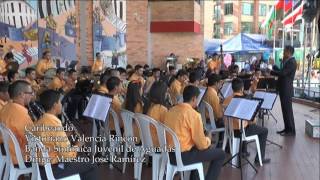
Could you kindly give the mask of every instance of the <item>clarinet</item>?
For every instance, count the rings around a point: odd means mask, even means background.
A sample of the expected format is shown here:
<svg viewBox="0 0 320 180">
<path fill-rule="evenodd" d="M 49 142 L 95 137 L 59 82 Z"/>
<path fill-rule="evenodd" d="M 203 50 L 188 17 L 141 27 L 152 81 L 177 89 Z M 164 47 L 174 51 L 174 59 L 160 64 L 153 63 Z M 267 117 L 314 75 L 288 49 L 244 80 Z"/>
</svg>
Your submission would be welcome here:
<svg viewBox="0 0 320 180">
<path fill-rule="evenodd" d="M 28 113 L 30 116 L 33 122 L 36 122 L 44 113 L 44 112 L 43 108 L 39 106 L 36 102 L 30 102 L 29 106 L 28 107 Z"/>
<path fill-rule="evenodd" d="M 67 126 L 72 127 L 73 130 L 71 135 L 73 135 L 73 137 L 78 137 L 77 140 L 80 136 L 80 134 L 78 130 L 75 125 L 71 122 L 69 118 L 64 111 L 64 108 L 63 108 L 61 116 L 62 121 L 63 119 L 63 124 Z M 71 142 L 72 145 L 75 145 L 75 142 L 72 141 L 71 137 L 68 137 L 70 142 Z"/>
</svg>

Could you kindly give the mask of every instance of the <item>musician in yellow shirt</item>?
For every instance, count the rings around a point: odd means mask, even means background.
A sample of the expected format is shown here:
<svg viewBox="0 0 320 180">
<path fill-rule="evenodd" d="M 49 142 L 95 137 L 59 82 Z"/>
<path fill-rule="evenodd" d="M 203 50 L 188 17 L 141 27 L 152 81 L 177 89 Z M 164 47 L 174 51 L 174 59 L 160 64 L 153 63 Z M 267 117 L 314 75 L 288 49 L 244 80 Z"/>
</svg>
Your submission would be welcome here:
<svg viewBox="0 0 320 180">
<path fill-rule="evenodd" d="M 77 159 L 78 154 L 77 151 L 81 146 L 81 142 L 75 141 L 74 144 L 76 145 L 72 145 L 68 138 L 67 134 L 70 131 L 64 131 L 61 121 L 57 116 L 61 114 L 62 106 L 60 100 L 60 93 L 54 90 L 46 90 L 39 96 L 40 102 L 45 112 L 41 118 L 35 123 L 35 127 L 49 127 L 53 130 L 39 131 L 36 130 L 31 132 L 36 136 L 42 139 L 44 139 L 47 141 L 42 141 L 45 147 L 48 151 L 49 158 L 54 176 L 57 179 L 69 176 L 76 174 L 80 174 L 81 179 L 96 179 L 98 175 L 96 167 L 90 163 L 82 162 L 64 162 L 62 167 L 60 161 L 58 160 L 63 158 L 66 159 Z M 40 168 L 41 177 L 45 179 L 45 174 L 44 168 Z M 51 140 L 48 138 L 59 138 L 59 140 Z"/>
<path fill-rule="evenodd" d="M 211 74 L 208 78 L 208 88 L 204 98 L 205 101 L 212 107 L 215 119 L 216 125 L 218 128 L 223 127 L 224 127 L 222 105 L 220 104 L 220 100 L 218 94 L 220 88 L 222 84 L 221 78 L 220 75 L 215 74 Z M 208 119 L 209 117 L 208 112 L 206 112 L 206 118 Z"/>
<path fill-rule="evenodd" d="M 149 93 L 150 89 L 153 84 L 154 83 L 160 80 L 160 77 L 161 73 L 159 68 L 153 68 L 152 71 L 152 76 L 148 77 L 146 81 L 144 89 L 145 89 L 144 92 L 145 94 Z"/>
<path fill-rule="evenodd" d="M 129 81 L 131 82 L 135 81 L 136 82 L 140 82 L 143 89 L 145 83 L 145 79 L 143 77 L 143 72 L 144 70 L 142 66 L 140 65 L 136 65 L 134 69 L 135 69 L 135 72 L 129 77 Z"/>
<path fill-rule="evenodd" d="M 7 65 L 5 61 L 2 59 L 0 59 L 0 75 L 6 72 L 7 71 L 6 66 Z"/>
<path fill-rule="evenodd" d="M 0 111 L 2 108 L 9 100 L 10 99 L 8 91 L 9 85 L 9 83 L 5 81 L 0 81 Z"/>
<path fill-rule="evenodd" d="M 98 74 L 102 72 L 104 67 L 104 64 L 102 58 L 101 60 L 101 55 L 98 51 L 96 54 L 96 59 L 93 64 L 92 66 L 91 73 L 94 74 Z"/>
<path fill-rule="evenodd" d="M 9 85 L 9 94 L 11 101 L 4 105 L 0 111 L 0 123 L 4 123 L 2 124 L 12 131 L 18 141 L 21 151 L 23 158 L 26 158 L 29 154 L 25 148 L 27 144 L 27 140 L 25 136 L 25 129 L 33 128 L 33 123 L 29 115 L 26 107 L 30 102 L 34 94 L 31 87 L 29 83 L 23 80 L 18 80 Z M 9 148 L 11 159 L 14 165 L 19 164 L 15 155 L 15 149 L 13 143 L 9 143 Z M 0 144 L 2 143 L 2 139 L 0 136 Z"/>
<path fill-rule="evenodd" d="M 165 117 L 166 114 L 168 110 L 166 106 L 165 107 L 166 99 L 166 93 L 168 88 L 165 82 L 158 81 L 154 83 L 153 83 L 150 90 L 149 95 L 149 102 L 146 103 L 144 107 L 144 113 L 146 114 L 155 120 L 164 123 Z M 152 125 L 150 129 L 152 137 L 153 145 L 155 146 L 159 146 L 159 143 L 156 129 L 157 128 Z"/>
<path fill-rule="evenodd" d="M 37 93 L 40 89 L 40 85 L 36 82 L 35 78 L 36 80 L 36 70 L 34 68 L 30 67 L 28 67 L 28 69 L 27 67 L 25 71 L 26 75 L 25 80 L 29 83 L 30 83 L 31 86 L 34 92 Z"/>
<path fill-rule="evenodd" d="M 192 85 L 198 87 L 200 86 L 201 75 L 200 72 L 196 71 L 192 71 L 189 75 L 189 84 L 187 85 Z"/>
<path fill-rule="evenodd" d="M 194 163 L 203 162 L 210 162 L 209 168 L 205 179 L 216 180 L 218 179 L 223 162 L 225 158 L 225 153 L 220 149 L 216 149 L 211 146 L 211 135 L 205 137 L 201 115 L 194 109 L 197 105 L 197 98 L 200 94 L 200 90 L 194 86 L 188 86 L 184 88 L 183 95 L 184 102 L 175 106 L 169 110 L 165 117 L 164 124 L 170 128 L 175 132 L 178 137 L 180 144 L 182 161 L 186 165 Z M 170 153 L 170 162 L 175 164 L 174 153 Z M 197 178 L 196 174 L 193 170 L 191 173 L 191 179 Z M 169 144 L 172 145 L 171 138 L 169 138 Z"/>
<path fill-rule="evenodd" d="M 107 81 L 107 87 L 109 92 L 108 94 L 112 96 L 113 96 L 112 104 L 111 106 L 112 108 L 117 114 L 118 115 L 120 128 L 123 128 L 123 122 L 121 118 L 121 110 L 122 104 L 119 98 L 119 94 L 121 90 L 121 82 L 119 78 L 117 77 L 110 77 Z M 112 116 L 109 116 L 109 126 L 111 130 L 115 130 L 115 128 L 114 121 Z"/>
<path fill-rule="evenodd" d="M 76 70 L 72 69 L 71 68 L 68 72 L 68 75 L 66 81 L 65 79 L 66 85 L 66 87 L 67 85 L 69 90 L 70 90 L 75 88 L 77 79 L 78 77 Z"/>
<path fill-rule="evenodd" d="M 48 86 L 48 89 L 57 90 L 63 90 L 65 93 L 68 89 L 68 86 L 67 88 L 64 78 L 65 80 L 65 69 L 63 68 L 59 68 L 58 70 L 57 68 L 56 75 L 53 79 Z"/>
<path fill-rule="evenodd" d="M 43 59 L 39 60 L 36 66 L 36 73 L 38 78 L 43 78 L 46 71 L 51 68 L 55 68 L 56 67 L 54 63 L 51 59 L 51 52 L 49 51 L 44 51 L 43 55 Z"/>
<path fill-rule="evenodd" d="M 265 158 L 265 152 L 266 142 L 268 134 L 268 129 L 264 127 L 259 126 L 253 123 L 249 123 L 248 121 L 242 121 L 243 128 L 244 128 L 246 136 L 257 135 L 258 135 L 260 144 L 261 156 L 263 164 L 268 163 L 272 160 Z M 227 107 L 231 101 L 233 97 L 244 97 L 244 84 L 242 80 L 239 78 L 237 78 L 232 81 L 232 83 L 233 95 L 232 95 L 228 97 L 224 100 L 223 105 L 225 107 Z M 239 119 L 233 119 L 232 122 L 235 136 L 239 136 L 240 135 L 240 131 L 239 130 L 241 126 L 240 122 L 241 122 Z M 257 154 L 255 158 L 255 163 L 259 163 Z"/>
<path fill-rule="evenodd" d="M 216 73 L 218 74 L 220 70 L 221 63 L 220 56 L 216 55 L 211 59 L 210 59 L 207 65 L 209 71 L 210 70 L 212 72 Z"/>
<path fill-rule="evenodd" d="M 169 88 L 169 92 L 173 105 L 177 104 L 179 99 L 182 95 L 183 90 L 186 85 L 187 85 L 189 80 L 188 79 L 188 75 L 187 71 L 183 70 L 179 70 L 174 81 L 171 83 Z"/>
<path fill-rule="evenodd" d="M 104 94 L 108 94 L 109 92 L 106 85 L 107 81 L 110 77 L 110 76 L 105 73 L 103 73 L 100 77 L 100 81 L 98 82 L 100 82 L 99 86 L 97 90 L 97 92 Z"/>
</svg>

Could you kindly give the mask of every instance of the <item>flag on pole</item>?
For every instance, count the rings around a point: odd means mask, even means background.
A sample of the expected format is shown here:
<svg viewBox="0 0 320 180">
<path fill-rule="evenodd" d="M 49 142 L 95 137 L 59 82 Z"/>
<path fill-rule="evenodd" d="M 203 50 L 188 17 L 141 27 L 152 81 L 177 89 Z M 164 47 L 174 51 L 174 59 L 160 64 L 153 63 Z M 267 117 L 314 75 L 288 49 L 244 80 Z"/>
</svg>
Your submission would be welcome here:
<svg viewBox="0 0 320 180">
<path fill-rule="evenodd" d="M 276 10 L 284 9 L 285 13 L 286 12 L 291 9 L 293 5 L 293 1 L 291 0 L 278 0 L 276 3 L 275 8 L 276 6 Z"/>
<path fill-rule="evenodd" d="M 293 26 L 293 25 L 297 20 L 302 19 L 303 5 L 303 3 L 300 4 L 302 5 L 300 5 L 296 8 L 282 20 L 282 22 L 286 28 Z"/>
<path fill-rule="evenodd" d="M 274 21 L 276 18 L 276 11 L 274 7 L 275 6 L 273 6 L 267 15 L 265 20 L 262 22 L 261 27 L 265 29 L 267 29 L 268 33 L 266 34 L 268 34 L 268 38 L 271 38 L 273 30 L 273 25 Z"/>
</svg>

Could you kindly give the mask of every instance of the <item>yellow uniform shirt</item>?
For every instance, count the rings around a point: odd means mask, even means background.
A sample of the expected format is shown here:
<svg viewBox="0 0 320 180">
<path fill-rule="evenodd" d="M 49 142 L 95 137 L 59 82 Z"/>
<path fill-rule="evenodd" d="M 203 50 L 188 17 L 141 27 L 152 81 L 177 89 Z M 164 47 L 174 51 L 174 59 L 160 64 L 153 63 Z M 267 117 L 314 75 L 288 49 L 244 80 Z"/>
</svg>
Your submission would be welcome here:
<svg viewBox="0 0 320 180">
<path fill-rule="evenodd" d="M 40 90 L 40 86 L 35 80 L 31 80 L 28 78 L 24 79 L 29 83 L 30 83 L 31 86 L 34 92 L 38 92 Z"/>
<path fill-rule="evenodd" d="M 54 77 L 53 79 L 48 86 L 48 89 L 57 90 L 61 89 L 59 88 L 65 88 L 63 89 L 67 88 L 65 86 L 65 81 L 60 79 L 59 77 Z"/>
<path fill-rule="evenodd" d="M 29 129 L 33 127 L 33 123 L 28 113 L 28 110 L 23 106 L 19 104 L 11 102 L 10 102 L 3 106 L 3 107 L 0 111 L 0 123 L 2 123 L 8 128 L 12 131 L 18 141 L 22 153 L 22 157 L 25 158 L 30 153 L 26 151 L 27 140 L 25 136 L 25 128 Z M 10 154 L 12 158 L 13 163 L 16 164 L 18 163 L 17 159 L 15 155 L 15 152 L 13 143 L 10 143 L 9 146 Z M 2 143 L 2 139 L 1 137 L 0 142 L 1 143 Z"/>
<path fill-rule="evenodd" d="M 95 60 L 92 66 L 92 69 L 91 70 L 93 74 L 95 74 L 101 72 L 103 69 L 103 61 L 101 60 Z"/>
<path fill-rule="evenodd" d="M 55 67 L 54 63 L 50 60 L 44 59 L 42 59 L 37 63 L 36 68 L 36 73 L 38 77 L 43 77 L 46 71 L 51 68 L 55 68 Z"/>
<path fill-rule="evenodd" d="M 228 106 L 234 96 L 243 96 L 243 94 L 241 93 L 232 93 L 234 94 L 230 96 L 225 99 L 223 103 L 223 106 L 226 107 Z M 236 118 L 232 118 L 233 128 L 234 129 L 235 129 L 239 130 L 241 126 L 240 125 L 240 120 Z M 248 123 L 248 121 L 242 121 L 243 125 L 243 128 L 247 127 Z"/>
<path fill-rule="evenodd" d="M 182 95 L 183 93 L 184 86 L 181 82 L 176 79 L 175 79 L 170 86 L 169 91 L 169 95 L 170 93 L 171 99 L 173 104 L 177 104 L 178 102 L 178 97 Z"/>
<path fill-rule="evenodd" d="M 97 90 L 98 92 L 104 94 L 108 94 L 109 93 L 108 89 L 104 86 L 101 86 L 101 84 Z"/>
<path fill-rule="evenodd" d="M 6 103 L 6 102 L 0 99 L 0 111 Z"/>
<path fill-rule="evenodd" d="M 165 106 L 158 104 L 153 104 L 148 111 L 147 115 L 154 119 L 154 120 L 159 121 L 162 123 L 164 123 L 165 119 L 165 116 L 168 111 L 168 110 Z M 156 128 L 152 124 L 150 129 L 153 141 L 154 146 L 158 147 L 159 145 L 159 143 Z"/>
<path fill-rule="evenodd" d="M 51 164 L 56 164 L 58 163 L 58 159 L 57 157 L 71 158 L 75 158 L 77 156 L 77 152 L 75 148 L 72 148 L 65 131 L 63 131 L 61 122 L 55 115 L 47 113 L 45 113 L 37 122 L 36 120 L 35 126 L 42 127 L 49 127 L 53 129 L 52 131 L 37 131 L 33 132 L 34 134 L 42 139 L 44 139 L 47 141 L 42 141 L 44 145 L 48 150 L 49 157 L 51 161 Z M 59 137 L 59 141 L 50 140 L 49 137 Z M 62 148 L 66 149 L 66 151 L 60 150 L 60 151 L 53 149 L 56 148 Z"/>
<path fill-rule="evenodd" d="M 2 59 L 0 59 L 0 74 L 4 73 L 5 71 L 6 73 L 6 65 L 7 65 L 5 61 Z"/>
<path fill-rule="evenodd" d="M 214 71 L 220 67 L 220 61 L 218 60 L 212 60 L 210 61 L 209 61 L 207 65 L 208 66 L 208 70 L 209 69 L 212 71 Z"/>
<path fill-rule="evenodd" d="M 113 96 L 112 104 L 111 106 L 112 108 L 116 113 L 118 115 L 120 127 L 122 128 L 123 126 L 123 122 L 121 116 L 121 109 L 122 105 L 118 95 L 114 95 L 116 96 Z M 109 126 L 110 130 L 115 130 L 115 127 L 113 119 L 111 115 L 109 117 Z"/>
<path fill-rule="evenodd" d="M 206 137 L 204 133 L 203 124 L 201 119 L 201 115 L 188 104 L 186 103 L 182 103 L 175 106 L 169 110 L 166 114 L 164 123 L 175 132 L 178 137 L 180 144 L 181 152 L 189 151 L 195 145 L 197 149 L 202 150 L 207 149 L 211 144 L 211 140 L 207 137 Z M 173 142 L 170 142 L 171 138 L 169 138 L 169 145 L 173 145 Z"/>
<path fill-rule="evenodd" d="M 209 103 L 213 110 L 214 115 L 216 120 L 223 117 L 223 113 L 222 108 L 220 104 L 220 101 L 217 92 L 214 88 L 210 87 L 208 87 L 206 94 L 204 98 L 205 101 Z M 206 112 L 206 118 L 209 118 L 208 112 Z"/>
<path fill-rule="evenodd" d="M 155 81 L 155 79 L 152 75 L 151 77 L 148 77 L 145 84 L 145 92 L 148 93 L 149 92 L 151 87 Z"/>
</svg>

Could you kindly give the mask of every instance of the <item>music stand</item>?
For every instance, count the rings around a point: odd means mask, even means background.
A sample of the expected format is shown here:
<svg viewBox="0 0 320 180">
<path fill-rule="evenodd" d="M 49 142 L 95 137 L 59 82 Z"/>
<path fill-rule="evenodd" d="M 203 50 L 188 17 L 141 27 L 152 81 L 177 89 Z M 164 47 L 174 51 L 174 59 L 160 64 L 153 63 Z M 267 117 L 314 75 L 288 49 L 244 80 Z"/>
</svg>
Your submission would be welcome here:
<svg viewBox="0 0 320 180">
<path fill-rule="evenodd" d="M 235 166 L 240 169 L 241 173 L 241 180 L 242 180 L 242 164 L 241 160 L 242 158 L 247 161 L 247 162 L 255 171 L 257 174 L 257 170 L 249 160 L 245 157 L 243 157 L 242 152 L 242 145 L 243 121 L 252 121 L 256 115 L 262 103 L 262 101 L 255 99 L 249 99 L 234 97 L 229 104 L 226 109 L 224 113 L 225 116 L 231 118 L 236 118 L 240 120 L 240 142 L 239 151 L 224 163 L 224 165 L 228 164 L 233 159 L 237 157 L 239 161 L 239 166 Z"/>
<path fill-rule="evenodd" d="M 271 115 L 275 120 L 277 124 L 277 121 L 271 112 L 271 111 L 273 108 L 275 102 L 277 98 L 277 94 L 275 93 L 260 91 L 256 91 L 253 96 L 253 98 L 258 98 L 262 100 L 263 102 L 261 106 L 260 112 L 260 114 L 262 109 L 262 116 L 261 118 L 259 115 L 259 119 L 263 120 L 262 121 L 262 127 L 264 127 L 264 114 L 263 112 L 266 111 L 271 114 Z M 268 142 L 281 148 L 282 150 L 282 146 L 281 145 L 267 139 Z"/>
<path fill-rule="evenodd" d="M 96 122 L 101 122 L 101 121 L 106 123 L 106 128 L 110 127 L 109 126 L 108 116 L 112 101 L 112 97 L 101 93 L 95 93 L 91 95 L 91 96 L 87 106 L 84 112 L 83 111 L 83 116 L 90 118 L 93 122 L 92 133 L 92 137 L 97 137 L 98 133 Z M 91 145 L 92 151 L 92 157 L 96 154 L 95 150 L 96 142 L 94 141 L 93 140 Z M 107 134 L 110 131 L 106 130 Z"/>
</svg>

